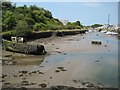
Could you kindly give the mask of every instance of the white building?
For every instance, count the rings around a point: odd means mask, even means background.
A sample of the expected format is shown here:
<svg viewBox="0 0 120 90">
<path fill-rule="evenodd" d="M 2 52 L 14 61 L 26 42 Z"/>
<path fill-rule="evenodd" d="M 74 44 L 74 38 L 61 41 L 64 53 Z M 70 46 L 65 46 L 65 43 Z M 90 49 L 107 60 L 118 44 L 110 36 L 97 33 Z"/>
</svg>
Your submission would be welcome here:
<svg viewBox="0 0 120 90">
<path fill-rule="evenodd" d="M 68 25 L 66 24 L 70 21 L 66 20 L 60 20 L 63 24 L 64 25 Z"/>
<path fill-rule="evenodd" d="M 112 25 L 105 24 L 102 26 L 97 28 L 100 29 L 105 29 L 114 30 L 118 30 L 116 29 L 120 28 L 119 26 L 120 26 L 120 25 Z"/>
</svg>

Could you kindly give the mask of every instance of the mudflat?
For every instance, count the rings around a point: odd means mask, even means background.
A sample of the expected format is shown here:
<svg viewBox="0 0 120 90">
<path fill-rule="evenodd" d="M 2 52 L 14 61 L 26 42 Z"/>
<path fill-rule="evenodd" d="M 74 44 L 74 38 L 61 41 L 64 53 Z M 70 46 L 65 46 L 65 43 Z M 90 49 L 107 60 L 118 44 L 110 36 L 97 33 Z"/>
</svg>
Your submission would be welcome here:
<svg viewBox="0 0 120 90">
<path fill-rule="evenodd" d="M 39 88 L 48 88 L 54 86 L 68 86 L 78 88 L 84 88 L 88 87 L 88 88 L 109 87 L 117 87 L 117 81 L 118 77 L 117 68 L 117 58 L 118 42 L 116 37 L 107 35 L 103 34 L 105 33 L 96 32 L 92 32 L 94 33 L 83 34 L 73 35 L 61 37 L 56 37 L 58 36 L 47 38 L 39 39 L 32 41 L 26 43 L 31 44 L 40 44 L 44 45 L 47 52 L 47 54 L 45 55 L 28 55 L 17 53 L 10 52 L 3 50 L 2 54 L 3 54 L 2 60 L 3 62 L 3 68 L 2 66 L 3 74 L 2 79 L 3 87 L 14 87 L 18 88 L 18 87 Z M 93 40 L 101 40 L 103 44 L 99 45 L 95 45 L 91 44 L 92 39 Z M 115 75 L 111 73 L 116 73 Z"/>
</svg>

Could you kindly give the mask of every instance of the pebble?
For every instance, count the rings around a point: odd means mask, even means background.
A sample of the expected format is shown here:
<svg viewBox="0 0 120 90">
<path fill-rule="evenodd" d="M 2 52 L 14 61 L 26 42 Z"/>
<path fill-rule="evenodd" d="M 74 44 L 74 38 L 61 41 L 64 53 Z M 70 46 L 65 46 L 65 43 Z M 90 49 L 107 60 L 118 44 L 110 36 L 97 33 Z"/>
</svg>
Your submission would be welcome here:
<svg viewBox="0 0 120 90">
<path fill-rule="evenodd" d="M 52 77 L 49 78 L 52 79 Z"/>
</svg>

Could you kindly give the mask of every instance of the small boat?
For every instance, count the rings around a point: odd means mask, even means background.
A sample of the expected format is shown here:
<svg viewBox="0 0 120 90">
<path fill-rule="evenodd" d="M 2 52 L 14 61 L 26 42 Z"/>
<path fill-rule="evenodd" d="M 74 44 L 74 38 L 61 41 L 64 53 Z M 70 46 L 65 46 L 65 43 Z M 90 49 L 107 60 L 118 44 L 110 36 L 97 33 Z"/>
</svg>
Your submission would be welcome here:
<svg viewBox="0 0 120 90">
<path fill-rule="evenodd" d="M 24 43 L 14 43 L 9 41 L 8 43 L 8 40 L 6 45 L 6 41 L 3 41 L 3 45 L 5 45 L 5 49 L 12 52 L 22 53 L 27 54 L 33 54 L 37 55 L 46 54 L 46 52 L 44 46 L 42 45 L 36 44 L 38 45 L 32 45 Z"/>
<path fill-rule="evenodd" d="M 102 43 L 103 42 L 96 40 L 94 40 L 90 43 L 95 44 L 101 45 Z"/>
<path fill-rule="evenodd" d="M 114 32 L 109 32 L 111 31 L 104 33 L 107 35 L 118 35 L 118 33 Z"/>
</svg>

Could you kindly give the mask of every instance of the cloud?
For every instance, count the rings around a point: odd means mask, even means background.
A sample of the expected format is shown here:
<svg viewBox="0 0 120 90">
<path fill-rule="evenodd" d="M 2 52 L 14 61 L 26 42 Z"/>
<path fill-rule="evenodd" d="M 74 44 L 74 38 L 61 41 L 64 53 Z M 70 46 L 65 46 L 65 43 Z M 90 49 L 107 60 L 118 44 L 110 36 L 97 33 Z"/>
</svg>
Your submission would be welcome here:
<svg viewBox="0 0 120 90">
<path fill-rule="evenodd" d="M 96 2 L 85 2 L 83 5 L 91 7 L 96 7 L 100 6 L 100 4 Z"/>
</svg>

